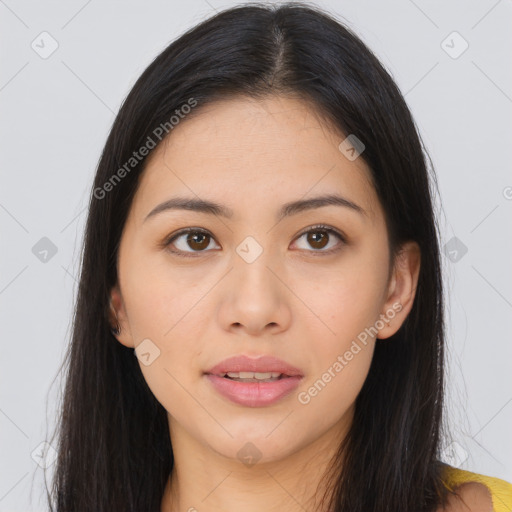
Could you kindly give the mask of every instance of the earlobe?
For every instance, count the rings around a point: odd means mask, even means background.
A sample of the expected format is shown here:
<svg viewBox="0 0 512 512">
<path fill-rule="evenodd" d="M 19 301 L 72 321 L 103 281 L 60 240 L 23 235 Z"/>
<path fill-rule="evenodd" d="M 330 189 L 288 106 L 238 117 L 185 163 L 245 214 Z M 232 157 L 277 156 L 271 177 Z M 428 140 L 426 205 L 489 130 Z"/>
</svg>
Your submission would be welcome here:
<svg viewBox="0 0 512 512">
<path fill-rule="evenodd" d="M 412 240 L 403 244 L 395 259 L 392 277 L 389 285 L 387 298 L 381 316 L 385 316 L 384 327 L 378 331 L 377 339 L 384 339 L 389 337 L 397 332 L 407 317 L 413 305 L 415 297 L 418 281 L 421 262 L 421 252 L 418 244 Z"/>
</svg>

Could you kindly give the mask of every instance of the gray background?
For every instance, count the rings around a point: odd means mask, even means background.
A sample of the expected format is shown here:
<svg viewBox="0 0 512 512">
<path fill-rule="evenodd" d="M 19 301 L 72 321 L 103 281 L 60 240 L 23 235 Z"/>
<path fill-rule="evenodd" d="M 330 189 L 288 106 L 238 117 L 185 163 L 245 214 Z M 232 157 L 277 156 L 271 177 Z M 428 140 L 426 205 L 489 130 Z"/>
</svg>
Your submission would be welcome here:
<svg viewBox="0 0 512 512">
<path fill-rule="evenodd" d="M 60 380 L 54 380 L 68 340 L 88 194 L 99 155 L 119 105 L 143 69 L 171 40 L 215 11 L 232 5 L 236 2 L 193 0 L 181 3 L 160 1 L 28 1 L 0 0 L 1 73 L 0 78 L 1 181 L 0 196 L 1 256 L 0 279 L 1 344 L 0 429 L 1 434 L 0 511 L 44 510 L 40 448 L 53 428 Z M 510 171 L 512 140 L 512 4 L 511 0 L 467 2 L 357 1 L 331 2 L 316 2 L 339 16 L 376 52 L 404 93 L 436 168 L 441 195 L 437 202 L 443 243 L 450 249 L 442 256 L 447 290 L 448 406 L 454 437 L 446 440 L 445 461 L 463 468 L 512 481 L 512 378 L 511 314 L 512 302 L 512 176 Z M 46 236 L 58 249 L 54 255 L 39 252 Z M 48 56 L 52 44 L 59 44 L 55 52 Z"/>
</svg>

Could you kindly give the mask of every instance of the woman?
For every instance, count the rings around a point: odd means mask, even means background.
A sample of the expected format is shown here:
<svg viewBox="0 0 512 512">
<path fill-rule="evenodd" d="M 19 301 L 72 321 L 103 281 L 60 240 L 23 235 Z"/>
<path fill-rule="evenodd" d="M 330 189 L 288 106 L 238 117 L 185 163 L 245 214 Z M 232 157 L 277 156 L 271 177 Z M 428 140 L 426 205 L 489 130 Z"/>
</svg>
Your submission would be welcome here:
<svg viewBox="0 0 512 512">
<path fill-rule="evenodd" d="M 512 486 L 505 481 L 459 470 L 440 462 L 444 379 L 443 295 L 437 230 L 424 151 L 410 112 L 392 78 L 357 36 L 321 10 L 294 3 L 278 6 L 246 5 L 221 12 L 193 28 L 165 49 L 143 73 L 123 103 L 106 143 L 92 189 L 60 429 L 59 452 L 51 500 L 57 511 L 296 510 L 370 512 L 485 510 L 511 508 Z"/>
</svg>

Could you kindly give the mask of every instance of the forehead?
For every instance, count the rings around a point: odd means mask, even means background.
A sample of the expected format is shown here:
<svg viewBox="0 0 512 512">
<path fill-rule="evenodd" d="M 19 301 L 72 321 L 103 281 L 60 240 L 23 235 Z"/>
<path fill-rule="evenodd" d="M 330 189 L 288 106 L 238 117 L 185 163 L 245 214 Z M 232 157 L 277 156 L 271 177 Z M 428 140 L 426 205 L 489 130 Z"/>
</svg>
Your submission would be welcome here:
<svg viewBox="0 0 512 512">
<path fill-rule="evenodd" d="M 236 212 L 238 205 L 255 206 L 263 201 L 268 208 L 273 201 L 281 203 L 311 195 L 338 193 L 360 204 L 372 217 L 379 214 L 379 205 L 371 179 L 370 170 L 362 158 L 351 161 L 338 148 L 346 136 L 325 123 L 311 105 L 298 99 L 274 96 L 257 100 L 245 97 L 236 97 L 201 106 L 180 121 L 161 144 L 148 155 L 134 202 L 138 218 L 143 217 L 157 202 L 166 200 L 171 195 L 195 195 L 231 205 Z"/>
</svg>

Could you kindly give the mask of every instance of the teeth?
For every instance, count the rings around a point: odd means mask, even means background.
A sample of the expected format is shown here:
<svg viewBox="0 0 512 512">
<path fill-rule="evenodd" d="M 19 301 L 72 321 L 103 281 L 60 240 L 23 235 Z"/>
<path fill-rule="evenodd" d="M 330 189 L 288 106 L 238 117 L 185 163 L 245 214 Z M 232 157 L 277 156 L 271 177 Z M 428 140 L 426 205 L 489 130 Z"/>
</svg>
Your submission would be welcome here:
<svg viewBox="0 0 512 512">
<path fill-rule="evenodd" d="M 227 374 L 230 378 L 237 379 L 252 379 L 261 380 L 276 379 L 282 374 L 278 372 L 228 372 Z"/>
</svg>

